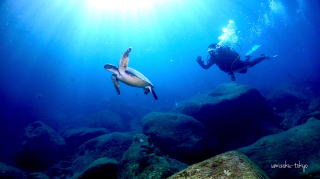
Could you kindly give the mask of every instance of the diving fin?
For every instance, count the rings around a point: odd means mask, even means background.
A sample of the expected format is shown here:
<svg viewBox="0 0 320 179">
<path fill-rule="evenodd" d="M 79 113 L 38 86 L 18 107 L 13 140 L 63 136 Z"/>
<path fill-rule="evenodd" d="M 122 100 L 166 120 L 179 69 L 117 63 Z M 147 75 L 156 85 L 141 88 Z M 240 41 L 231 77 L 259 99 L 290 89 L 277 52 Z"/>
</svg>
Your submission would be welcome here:
<svg viewBox="0 0 320 179">
<path fill-rule="evenodd" d="M 256 45 L 252 46 L 252 47 L 245 55 L 245 56 L 249 56 L 261 47 L 261 45 Z"/>
</svg>

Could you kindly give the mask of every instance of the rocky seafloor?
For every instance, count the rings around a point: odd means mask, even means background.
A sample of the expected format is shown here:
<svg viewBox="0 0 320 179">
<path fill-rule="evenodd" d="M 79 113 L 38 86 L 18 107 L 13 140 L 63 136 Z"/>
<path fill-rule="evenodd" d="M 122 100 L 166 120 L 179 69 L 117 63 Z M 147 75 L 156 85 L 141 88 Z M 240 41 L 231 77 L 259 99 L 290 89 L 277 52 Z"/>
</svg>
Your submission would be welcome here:
<svg viewBox="0 0 320 179">
<path fill-rule="evenodd" d="M 94 115 L 90 121 L 80 128 L 69 128 L 57 131 L 43 121 L 35 121 L 26 126 L 23 141 L 13 161 L 4 161 L 0 163 L 0 178 L 24 178 L 28 179 L 49 178 L 96 178 L 118 178 L 122 179 L 141 178 L 169 178 L 173 179 L 182 178 L 255 178 L 320 178 L 320 96 L 308 89 L 285 88 L 277 90 L 264 97 L 257 89 L 235 83 L 226 83 L 207 93 L 200 94 L 182 102 L 169 111 L 148 113 L 141 119 L 140 130 L 126 130 L 129 124 L 119 116 L 107 111 L 100 112 Z"/>
</svg>

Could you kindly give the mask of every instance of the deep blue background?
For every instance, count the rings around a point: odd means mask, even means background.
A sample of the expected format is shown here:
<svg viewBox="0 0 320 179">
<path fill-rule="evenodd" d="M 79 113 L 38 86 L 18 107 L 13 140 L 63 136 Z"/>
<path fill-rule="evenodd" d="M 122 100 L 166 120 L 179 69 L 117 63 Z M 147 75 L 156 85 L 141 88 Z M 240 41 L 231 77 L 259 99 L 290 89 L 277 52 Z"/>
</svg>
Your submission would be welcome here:
<svg viewBox="0 0 320 179">
<path fill-rule="evenodd" d="M 58 123 L 64 120 L 72 120 L 72 116 L 92 113 L 106 108 L 116 111 L 122 104 L 136 106 L 152 111 L 169 109 L 181 101 L 201 92 L 209 91 L 222 82 L 230 82 L 230 77 L 215 66 L 208 70 L 202 70 L 194 60 L 199 55 L 206 57 L 206 50 L 209 43 L 217 42 L 222 28 L 226 26 L 229 20 L 234 20 L 237 26 L 239 42 L 236 49 L 242 55 L 257 43 L 263 46 L 253 55 L 268 54 L 279 54 L 279 59 L 264 62 L 251 69 L 244 75 L 237 75 L 237 82 L 250 85 L 263 91 L 269 91 L 278 86 L 289 83 L 306 84 L 310 82 L 319 82 L 319 71 L 320 67 L 318 37 L 320 22 L 320 3 L 316 0 L 227 0 L 223 1 L 213 0 L 166 0 L 157 2 L 152 9 L 139 9 L 135 12 L 105 11 L 89 8 L 85 1 L 63 0 L 48 1 L 38 0 L 1 0 L 0 5 L 0 117 L 1 129 L 0 146 L 6 146 L 10 142 L 19 137 L 24 126 L 30 121 L 47 119 Z M 155 102 L 151 95 L 145 96 L 142 90 L 121 85 L 121 97 L 116 94 L 109 73 L 102 68 L 107 63 L 117 64 L 122 53 L 129 46 L 133 47 L 129 65 L 145 74 L 154 84 L 160 100 Z M 126 108 L 120 110 L 139 110 Z"/>
</svg>

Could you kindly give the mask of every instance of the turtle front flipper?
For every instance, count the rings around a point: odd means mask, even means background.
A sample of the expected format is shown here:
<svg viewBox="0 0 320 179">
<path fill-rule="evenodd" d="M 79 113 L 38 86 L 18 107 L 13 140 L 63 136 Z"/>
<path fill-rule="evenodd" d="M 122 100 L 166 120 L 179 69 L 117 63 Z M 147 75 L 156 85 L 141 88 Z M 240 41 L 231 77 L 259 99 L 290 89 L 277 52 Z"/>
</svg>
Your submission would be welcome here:
<svg viewBox="0 0 320 179">
<path fill-rule="evenodd" d="M 115 74 L 112 75 L 112 80 L 115 88 L 118 94 L 119 96 L 120 94 L 120 90 L 119 86 L 120 88 L 119 82 Z"/>
<path fill-rule="evenodd" d="M 129 53 L 131 52 L 131 48 L 128 48 L 124 53 L 121 58 L 120 61 L 119 66 L 119 70 L 124 71 L 126 70 L 129 62 Z"/>
</svg>

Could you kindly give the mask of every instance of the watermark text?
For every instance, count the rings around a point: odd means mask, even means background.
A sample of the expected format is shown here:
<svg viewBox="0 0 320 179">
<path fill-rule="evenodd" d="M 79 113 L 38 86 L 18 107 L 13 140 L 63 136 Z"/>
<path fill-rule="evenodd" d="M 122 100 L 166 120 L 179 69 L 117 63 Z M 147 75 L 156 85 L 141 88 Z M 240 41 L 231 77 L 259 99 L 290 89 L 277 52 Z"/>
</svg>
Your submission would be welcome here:
<svg viewBox="0 0 320 179">
<path fill-rule="evenodd" d="M 306 164 L 301 163 L 300 161 L 293 163 L 287 163 L 287 161 L 284 161 L 284 163 L 277 163 L 271 164 L 271 168 L 276 169 L 274 168 L 285 169 L 301 169 L 301 167 L 304 173 L 305 171 L 308 167 L 308 165 Z"/>
</svg>

